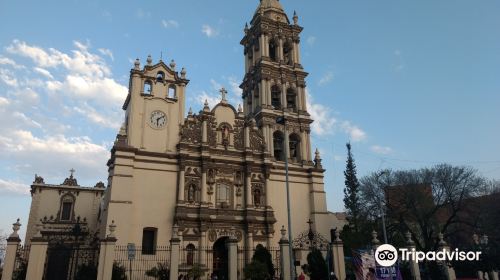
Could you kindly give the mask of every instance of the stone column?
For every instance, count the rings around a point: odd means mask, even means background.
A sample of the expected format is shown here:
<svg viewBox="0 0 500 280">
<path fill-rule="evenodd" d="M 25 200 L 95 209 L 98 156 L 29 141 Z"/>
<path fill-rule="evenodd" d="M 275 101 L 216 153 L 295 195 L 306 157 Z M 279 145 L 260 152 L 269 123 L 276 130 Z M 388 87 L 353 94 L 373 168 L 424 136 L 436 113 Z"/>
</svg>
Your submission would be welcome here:
<svg viewBox="0 0 500 280">
<path fill-rule="evenodd" d="M 201 204 L 207 203 L 207 168 L 203 166 L 202 168 L 201 185 Z"/>
<path fill-rule="evenodd" d="M 270 125 L 268 125 L 268 137 L 269 147 L 269 151 L 272 157 L 274 157 L 274 150 L 273 133 L 272 126 Z"/>
<path fill-rule="evenodd" d="M 266 79 L 266 85 L 265 89 L 266 93 L 267 103 L 270 107 L 272 106 L 271 89 L 271 83 L 270 81 Z"/>
<path fill-rule="evenodd" d="M 207 231 L 205 230 L 203 231 L 202 229 L 201 234 L 200 241 L 199 256 L 199 260 L 200 266 L 205 267 L 207 267 L 207 263 L 206 254 L 204 255 L 205 252 L 207 248 L 207 240 L 206 235 L 207 237 Z"/>
<path fill-rule="evenodd" d="M 335 233 L 335 239 L 333 242 L 332 246 L 333 266 L 334 271 L 338 279 L 344 279 L 346 278 L 346 274 L 344 256 L 343 243 L 341 239 L 339 237 L 339 233 L 337 230 Z"/>
<path fill-rule="evenodd" d="M 270 176 L 269 172 L 271 171 L 267 171 L 265 182 L 265 194 L 264 192 L 265 200 L 265 207 L 266 209 L 270 207 L 270 194 L 269 190 L 270 186 Z"/>
<path fill-rule="evenodd" d="M 19 236 L 18 232 L 21 226 L 18 219 L 13 225 L 13 232 L 7 240 L 7 245 L 2 275 L 2 279 L 9 280 L 12 278 L 13 270 L 14 272 L 15 266 L 16 254 L 20 244 L 21 240 Z"/>
<path fill-rule="evenodd" d="M 181 163 L 180 168 L 178 184 L 178 202 L 183 202 L 185 199 L 185 172 L 184 167 Z"/>
<path fill-rule="evenodd" d="M 281 238 L 279 242 L 280 250 L 280 262 L 282 277 L 281 279 L 286 280 L 291 280 L 291 272 L 292 266 L 291 268 L 290 251 L 290 244 L 286 236 L 286 231 L 284 227 L 283 225 L 280 231 L 281 233 Z"/>
<path fill-rule="evenodd" d="M 237 239 L 233 236 L 231 236 L 227 242 L 226 247 L 227 245 L 228 251 L 228 273 L 229 275 L 228 280 L 237 280 L 237 259 L 238 255 L 237 250 L 237 243 L 238 243 Z M 174 278 L 169 278 L 172 279 Z"/>
<path fill-rule="evenodd" d="M 284 57 L 283 52 L 284 54 L 283 49 L 283 39 L 281 38 L 279 38 L 278 43 L 278 61 L 283 62 L 284 58 L 283 55 Z"/>
<path fill-rule="evenodd" d="M 308 134 L 304 131 L 301 132 L 300 150 L 300 156 L 302 160 L 308 160 L 308 156 L 307 139 Z"/>
<path fill-rule="evenodd" d="M 305 87 L 301 86 L 298 87 L 301 97 L 302 97 L 302 101 L 301 108 L 303 111 L 307 111 L 307 97 L 305 89 Z"/>
<path fill-rule="evenodd" d="M 203 120 L 202 125 L 202 143 L 205 143 L 205 145 L 208 141 L 207 123 L 207 121 L 205 120 Z M 207 102 L 206 104 L 208 105 Z"/>
<path fill-rule="evenodd" d="M 286 108 L 287 107 L 286 94 L 286 84 L 282 84 L 282 93 L 281 100 L 282 98 L 281 102 L 282 108 Z"/>
<path fill-rule="evenodd" d="M 311 149 L 310 138 L 310 130 L 306 130 L 306 159 L 309 161 L 313 160 L 312 159 Z"/>
<path fill-rule="evenodd" d="M 456 278 L 455 272 L 452 266 L 450 265 L 449 265 L 446 261 L 441 264 L 444 266 L 445 273 L 448 280 L 455 280 Z M 448 246 L 444 240 L 444 237 L 442 233 L 439 233 L 438 236 L 439 241 L 438 242 L 439 245 L 438 250 L 439 251 L 449 252 L 450 250 L 449 246 Z"/>
<path fill-rule="evenodd" d="M 115 255 L 115 247 L 117 239 L 114 234 L 116 227 L 113 220 L 109 227 L 109 233 L 105 239 L 101 240 L 100 247 L 99 257 L 98 270 L 97 280 L 107 280 L 111 279 L 112 275 L 113 266 Z"/>
<path fill-rule="evenodd" d="M 173 229 L 172 237 L 170 240 L 171 249 L 170 256 L 170 275 L 169 279 L 178 279 L 179 266 L 180 254 L 180 240 L 178 236 L 178 226 L 174 224 Z"/>
<path fill-rule="evenodd" d="M 246 186 L 245 196 L 246 200 L 246 207 L 247 209 L 252 207 L 252 200 L 251 181 L 251 167 L 249 166 L 247 166 L 245 178 L 246 178 L 245 182 Z"/>
<path fill-rule="evenodd" d="M 246 127 L 245 125 L 244 132 L 245 138 L 244 140 L 245 144 L 245 148 L 250 148 L 250 130 L 251 128 L 247 125 Z"/>
<path fill-rule="evenodd" d="M 413 280 L 419 280 L 421 279 L 420 275 L 419 266 L 415 259 L 410 259 L 409 262 L 410 270 L 412 277 Z M 405 235 L 407 240 L 406 242 L 408 250 L 411 251 L 415 249 L 415 244 L 411 238 L 411 234 L 408 230 Z"/>
<path fill-rule="evenodd" d="M 249 233 L 248 231 L 247 235 L 246 254 L 247 252 L 246 258 L 246 262 L 248 265 L 251 261 L 253 254 L 254 243 L 253 240 L 253 234 L 249 228 Z"/>
<path fill-rule="evenodd" d="M 47 254 L 48 242 L 45 238 L 44 240 L 39 231 L 31 240 L 31 245 L 27 270 L 26 279 L 35 280 L 41 280 L 43 276 L 44 272 L 45 262 Z"/>
</svg>

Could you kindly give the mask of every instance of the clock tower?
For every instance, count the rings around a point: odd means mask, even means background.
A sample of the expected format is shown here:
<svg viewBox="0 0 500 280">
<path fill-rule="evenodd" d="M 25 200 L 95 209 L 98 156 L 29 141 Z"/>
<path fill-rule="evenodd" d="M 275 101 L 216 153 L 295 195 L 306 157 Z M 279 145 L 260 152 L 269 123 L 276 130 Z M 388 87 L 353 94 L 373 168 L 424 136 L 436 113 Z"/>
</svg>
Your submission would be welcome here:
<svg viewBox="0 0 500 280">
<path fill-rule="evenodd" d="M 152 64 L 151 56 L 149 56 L 146 65 L 141 69 L 139 60 L 135 60 L 134 67 L 131 71 L 130 80 L 129 93 L 123 107 L 125 111 L 125 128 L 127 136 L 128 145 L 143 150 L 153 152 L 174 152 L 179 141 L 179 127 L 183 124 L 185 103 L 185 88 L 189 81 L 186 78 L 186 72 L 183 68 L 180 74 L 175 71 L 176 65 L 173 59 L 168 66 L 161 60 L 156 64 Z"/>
</svg>

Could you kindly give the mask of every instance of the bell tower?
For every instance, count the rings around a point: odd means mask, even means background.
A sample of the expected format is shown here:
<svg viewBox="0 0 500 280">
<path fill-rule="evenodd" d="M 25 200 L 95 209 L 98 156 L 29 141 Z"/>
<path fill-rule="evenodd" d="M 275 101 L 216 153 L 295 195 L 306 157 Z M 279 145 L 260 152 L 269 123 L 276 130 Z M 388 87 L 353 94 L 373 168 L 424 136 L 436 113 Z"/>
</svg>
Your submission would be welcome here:
<svg viewBox="0 0 500 280">
<path fill-rule="evenodd" d="M 298 23 L 298 17 L 295 12 L 291 23 L 282 6 L 278 0 L 261 0 L 259 5 L 249 25 L 245 24 L 245 34 L 240 44 L 244 46 L 245 64 L 245 76 L 241 86 L 243 93 L 244 112 L 247 118 L 255 118 L 266 140 L 267 149 L 276 161 L 284 161 L 285 148 L 288 152 L 291 164 L 311 165 L 310 125 L 312 121 L 308 112 L 306 102 L 305 79 L 308 74 L 303 68 L 300 62 L 300 34 L 303 29 Z M 276 119 L 284 116 L 286 130 L 283 124 L 277 124 Z M 284 143 L 288 138 L 288 144 Z"/>
</svg>

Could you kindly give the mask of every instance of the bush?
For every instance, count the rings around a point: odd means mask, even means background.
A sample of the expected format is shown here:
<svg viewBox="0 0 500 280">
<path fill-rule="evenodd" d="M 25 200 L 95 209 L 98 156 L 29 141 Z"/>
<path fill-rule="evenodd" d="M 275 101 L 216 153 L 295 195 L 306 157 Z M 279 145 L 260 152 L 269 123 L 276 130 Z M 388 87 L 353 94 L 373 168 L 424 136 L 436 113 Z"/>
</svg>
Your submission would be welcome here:
<svg viewBox="0 0 500 280">
<path fill-rule="evenodd" d="M 194 279 L 194 280 L 199 279 L 204 276 L 204 273 L 199 264 L 194 264 L 190 270 L 189 270 L 187 275 L 188 275 L 189 278 Z"/>
<path fill-rule="evenodd" d="M 252 258 L 252 262 L 259 262 L 265 265 L 265 269 L 271 278 L 274 276 L 274 266 L 272 261 L 272 257 L 270 253 L 265 247 L 260 244 L 256 245 L 256 249 Z"/>
<path fill-rule="evenodd" d="M 147 276 L 154 277 L 157 279 L 162 280 L 169 280 L 169 271 L 168 264 L 166 264 L 159 263 L 156 265 L 158 266 L 146 271 L 145 275 Z"/>
<path fill-rule="evenodd" d="M 26 278 L 28 264 L 27 261 L 22 260 L 21 262 L 20 260 L 20 264 L 18 268 L 14 270 L 12 277 L 12 280 L 25 280 Z"/>
<path fill-rule="evenodd" d="M 126 270 L 124 266 L 119 263 L 115 262 L 113 263 L 112 276 L 112 280 L 126 280 L 127 278 L 126 274 Z"/>
<path fill-rule="evenodd" d="M 245 279 L 256 280 L 271 279 L 267 271 L 267 266 L 263 263 L 258 261 L 252 260 L 252 262 L 245 267 L 244 270 Z"/>
<path fill-rule="evenodd" d="M 308 261 L 307 265 L 303 265 L 302 267 L 305 273 L 309 276 L 311 280 L 328 280 L 328 268 L 323 256 L 319 250 L 314 247 L 311 252 L 307 256 L 307 261 Z"/>
<path fill-rule="evenodd" d="M 97 279 L 97 267 L 93 264 L 83 264 L 79 266 L 78 269 L 77 273 L 75 277 L 75 280 L 92 280 Z"/>
</svg>

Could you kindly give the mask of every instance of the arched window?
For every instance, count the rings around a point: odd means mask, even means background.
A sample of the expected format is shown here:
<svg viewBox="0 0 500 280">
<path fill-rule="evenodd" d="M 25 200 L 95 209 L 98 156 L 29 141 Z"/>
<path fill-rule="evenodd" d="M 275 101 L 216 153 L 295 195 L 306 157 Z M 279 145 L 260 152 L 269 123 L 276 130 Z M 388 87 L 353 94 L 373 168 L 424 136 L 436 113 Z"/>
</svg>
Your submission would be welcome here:
<svg viewBox="0 0 500 280">
<path fill-rule="evenodd" d="M 292 57 L 293 51 L 293 47 L 291 43 L 286 41 L 283 47 L 284 63 L 288 65 L 293 65 L 293 55 Z"/>
<path fill-rule="evenodd" d="M 281 92 L 280 88 L 276 85 L 273 85 L 271 88 L 271 104 L 274 108 L 275 109 L 281 109 Z"/>
<path fill-rule="evenodd" d="M 168 93 L 167 97 L 172 99 L 176 99 L 177 97 L 176 89 L 175 85 L 170 85 L 168 88 Z"/>
<path fill-rule="evenodd" d="M 277 61 L 277 44 L 275 40 L 273 38 L 269 43 L 269 56 L 272 61 Z"/>
<path fill-rule="evenodd" d="M 216 204 L 222 208 L 228 208 L 230 204 L 231 192 L 230 186 L 225 184 L 218 184 L 217 187 L 216 200 Z"/>
<path fill-rule="evenodd" d="M 196 249 L 194 245 L 190 243 L 186 247 L 186 263 L 188 266 L 192 266 L 194 263 L 194 259 L 195 249 Z"/>
<path fill-rule="evenodd" d="M 282 161 L 284 158 L 284 140 L 283 133 L 279 131 L 275 131 L 273 135 L 274 156 L 275 160 Z"/>
<path fill-rule="evenodd" d="M 296 162 L 300 161 L 300 137 L 296 134 L 291 134 L 289 138 L 289 153 L 290 151 L 289 158 L 292 160 L 290 161 Z"/>
<path fill-rule="evenodd" d="M 152 92 L 152 83 L 149 81 L 145 81 L 144 83 L 143 94 L 148 95 L 150 95 Z"/>
<path fill-rule="evenodd" d="M 256 207 L 260 207 L 261 205 L 261 190 L 258 188 L 256 188 L 253 193 L 253 198 L 254 204 Z"/>
<path fill-rule="evenodd" d="M 163 82 L 165 76 L 164 73 L 165 72 L 159 71 L 156 76 L 156 81 L 159 82 Z"/>
<path fill-rule="evenodd" d="M 74 197 L 70 195 L 66 195 L 61 199 L 60 212 L 60 220 L 63 221 L 71 221 L 73 216 L 74 208 Z"/>
<path fill-rule="evenodd" d="M 294 111 L 296 111 L 297 108 L 296 103 L 296 98 L 297 96 L 294 89 L 289 88 L 287 91 L 286 99 L 287 104 L 287 108 L 291 109 Z"/>
</svg>

